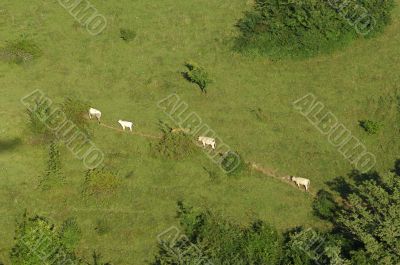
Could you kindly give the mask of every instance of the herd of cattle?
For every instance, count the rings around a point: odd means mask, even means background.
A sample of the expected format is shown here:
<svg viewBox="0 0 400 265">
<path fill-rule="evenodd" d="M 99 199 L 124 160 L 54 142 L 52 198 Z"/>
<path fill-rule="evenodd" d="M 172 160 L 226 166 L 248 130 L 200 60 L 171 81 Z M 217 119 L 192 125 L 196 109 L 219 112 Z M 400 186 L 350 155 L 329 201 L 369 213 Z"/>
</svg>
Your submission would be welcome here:
<svg viewBox="0 0 400 265">
<path fill-rule="evenodd" d="M 211 146 L 211 148 L 215 150 L 216 146 L 216 142 L 214 138 L 203 136 L 199 136 L 197 141 L 201 142 L 204 148 L 207 146 Z M 305 190 L 308 191 L 310 184 L 310 180 L 305 178 L 291 176 L 290 179 L 292 181 L 299 187 L 304 185 Z M 95 117 L 98 120 L 99 124 L 101 119 L 102 113 L 98 110 L 93 108 L 89 108 L 89 118 Z M 132 130 L 134 125 L 133 123 L 129 121 L 119 120 L 118 122 L 121 126 L 125 132 L 125 128 L 129 128 L 131 132 Z"/>
</svg>

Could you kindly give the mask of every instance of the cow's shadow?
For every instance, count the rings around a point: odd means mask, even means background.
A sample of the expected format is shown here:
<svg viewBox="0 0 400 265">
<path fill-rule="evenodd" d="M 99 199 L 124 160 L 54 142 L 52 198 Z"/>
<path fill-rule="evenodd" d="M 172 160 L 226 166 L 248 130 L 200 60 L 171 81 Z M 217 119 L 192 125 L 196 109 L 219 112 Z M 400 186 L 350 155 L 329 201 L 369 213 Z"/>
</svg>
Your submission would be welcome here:
<svg viewBox="0 0 400 265">
<path fill-rule="evenodd" d="M 18 146 L 22 144 L 22 142 L 20 138 L 13 138 L 15 139 L 10 139 L 4 140 L 0 139 L 0 153 L 6 152 L 14 149 Z"/>
</svg>

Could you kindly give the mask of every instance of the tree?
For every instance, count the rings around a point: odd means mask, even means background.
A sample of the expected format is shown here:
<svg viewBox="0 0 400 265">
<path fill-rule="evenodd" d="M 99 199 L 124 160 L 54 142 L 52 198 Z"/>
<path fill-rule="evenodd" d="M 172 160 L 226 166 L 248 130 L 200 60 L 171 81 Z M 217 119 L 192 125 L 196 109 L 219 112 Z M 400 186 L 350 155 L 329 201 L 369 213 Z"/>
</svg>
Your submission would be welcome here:
<svg viewBox="0 0 400 265">
<path fill-rule="evenodd" d="M 354 249 L 359 252 L 354 252 L 354 259 L 367 261 L 375 264 L 386 265 L 400 264 L 400 177 L 394 173 L 391 172 L 371 178 L 367 175 L 358 175 L 359 179 L 363 177 L 367 178 L 352 186 L 352 192 L 345 199 L 345 205 L 339 213 L 339 217 L 337 221 L 338 226 L 346 233 L 350 235 L 352 240 L 361 245 L 360 249 Z"/>
<path fill-rule="evenodd" d="M 276 229 L 262 221 L 258 220 L 253 221 L 249 226 L 243 227 L 230 222 L 219 216 L 207 211 L 202 211 L 198 212 L 180 202 L 178 205 L 178 215 L 186 234 L 174 242 L 163 242 L 160 246 L 160 250 L 154 264 L 158 265 L 165 264 L 207 264 L 208 261 L 216 265 L 226 265 L 230 264 L 241 265 L 254 265 L 258 264 L 279 265 L 282 254 L 282 238 Z M 203 260 L 205 263 L 198 263 Z"/>
<path fill-rule="evenodd" d="M 22 221 L 17 224 L 15 235 L 15 244 L 11 251 L 10 256 L 13 265 L 25 265 L 70 264 L 78 265 L 83 263 L 76 257 L 74 253 L 68 250 L 62 243 L 60 235 L 52 224 L 45 218 L 37 216 L 28 219 L 26 212 L 23 216 Z"/>
<path fill-rule="evenodd" d="M 344 1 L 289 0 L 288 0 L 256 0 L 254 9 L 246 14 L 237 25 L 241 33 L 235 46 L 242 51 L 261 53 L 273 57 L 305 57 L 329 52 L 350 42 L 360 36 L 373 36 L 375 32 L 380 32 L 390 21 L 390 12 L 393 7 L 394 0 L 382 1 L 378 0 Z"/>
<path fill-rule="evenodd" d="M 111 265 L 111 263 L 105 263 L 101 261 L 101 255 L 94 251 L 91 262 L 86 261 L 75 254 L 75 248 L 72 243 L 71 238 L 71 229 L 76 231 L 77 229 L 76 219 L 72 218 L 66 220 L 61 228 L 57 229 L 57 227 L 44 217 L 39 216 L 29 217 L 26 212 L 25 212 L 20 221 L 17 222 L 15 234 L 14 238 L 15 244 L 10 252 L 10 257 L 13 265 L 51 265 L 55 264 L 60 265 L 86 265 L 90 264 L 95 265 Z"/>
</svg>

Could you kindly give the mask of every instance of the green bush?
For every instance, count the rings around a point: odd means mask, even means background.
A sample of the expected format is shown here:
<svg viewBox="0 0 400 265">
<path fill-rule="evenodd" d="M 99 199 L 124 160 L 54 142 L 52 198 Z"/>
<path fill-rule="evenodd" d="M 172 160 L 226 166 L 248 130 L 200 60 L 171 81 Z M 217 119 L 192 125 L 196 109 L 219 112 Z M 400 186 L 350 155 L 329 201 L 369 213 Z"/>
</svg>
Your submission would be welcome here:
<svg viewBox="0 0 400 265">
<path fill-rule="evenodd" d="M 359 123 L 362 128 L 370 135 L 377 134 L 381 127 L 381 124 L 378 122 L 373 121 L 369 120 L 361 120 Z"/>
<path fill-rule="evenodd" d="M 83 185 L 83 194 L 86 196 L 105 197 L 113 196 L 121 185 L 121 178 L 114 172 L 108 169 L 104 168 L 98 168 L 94 169 L 86 171 L 85 179 Z"/>
<path fill-rule="evenodd" d="M 320 190 L 317 194 L 317 196 L 313 203 L 313 209 L 316 214 L 321 217 L 327 219 L 332 220 L 334 217 L 337 207 L 334 198 L 332 194 L 324 190 Z"/>
<path fill-rule="evenodd" d="M 89 103 L 81 100 L 74 97 L 67 97 L 62 104 L 62 110 L 68 120 L 73 122 L 73 124 L 77 126 L 80 130 L 82 132 L 89 136 L 88 125 L 89 127 L 89 122 L 87 118 L 86 117 L 88 111 L 90 107 Z"/>
<path fill-rule="evenodd" d="M 240 226 L 228 221 L 220 216 L 207 211 L 196 212 L 190 207 L 185 206 L 182 202 L 178 202 L 178 216 L 184 229 L 184 233 L 188 237 L 182 237 L 174 242 L 167 241 L 170 237 L 160 246 L 160 251 L 156 258 L 155 265 L 166 264 L 200 264 L 198 260 L 203 260 L 204 264 L 208 262 L 214 264 L 254 265 L 259 264 L 278 265 L 282 254 L 282 239 L 280 233 L 273 227 L 260 220 L 253 221 L 250 225 L 244 226 Z M 166 245 L 170 246 L 169 250 L 164 249 Z M 175 253 L 180 253 L 183 255 L 172 255 Z"/>
<path fill-rule="evenodd" d="M 74 252 L 66 248 L 63 244 L 59 233 L 55 226 L 46 219 L 42 217 L 37 216 L 30 218 L 25 213 L 22 220 L 17 223 L 14 239 L 15 243 L 10 252 L 11 263 L 7 264 L 24 265 L 62 264 L 67 264 L 66 261 L 70 264 L 83 265 L 84 263 L 80 259 L 76 257 Z"/>
<path fill-rule="evenodd" d="M 0 49 L 0 59 L 10 62 L 19 64 L 27 62 L 37 58 L 41 56 L 42 52 L 37 44 L 31 40 L 27 39 L 23 39 L 12 42 L 9 42 L 6 46 Z"/>
<path fill-rule="evenodd" d="M 231 151 L 227 151 L 223 156 L 220 164 L 223 170 L 230 176 L 239 175 L 244 172 L 249 168 L 247 163 L 245 161 L 241 155 L 236 152 Z"/>
<path fill-rule="evenodd" d="M 367 33 L 372 36 L 383 29 L 390 21 L 390 12 L 393 6 L 393 0 L 384 1 L 372 0 L 367 0 L 352 2 L 345 5 L 343 1 L 290 0 L 256 0 L 254 9 L 246 14 L 237 24 L 240 34 L 235 45 L 237 50 L 248 53 L 265 54 L 273 58 L 292 57 L 307 57 L 332 51 Z M 359 19 L 368 14 L 374 18 L 370 22 Z M 365 30 L 360 26 L 361 22 L 365 23 Z M 346 6 L 340 9 L 339 5 Z"/>
<path fill-rule="evenodd" d="M 189 70 L 183 73 L 183 74 L 185 78 L 189 81 L 194 83 L 198 85 L 202 92 L 207 93 L 207 87 L 212 81 L 209 77 L 208 73 L 206 72 L 204 68 L 193 62 L 189 62 L 185 63 L 185 65 L 188 69 Z"/>
<path fill-rule="evenodd" d="M 162 138 L 156 145 L 151 146 L 151 148 L 153 155 L 162 157 L 170 159 L 180 160 L 188 157 L 196 152 L 196 146 L 193 142 L 192 138 L 187 134 L 183 132 L 179 132 L 175 133 L 168 131 L 164 131 Z"/>
<path fill-rule="evenodd" d="M 82 232 L 77 223 L 77 222 L 76 218 L 69 218 L 63 222 L 60 233 L 61 235 L 61 240 L 62 242 L 66 248 L 72 251 L 76 248 L 81 238 L 82 234 Z"/>
<path fill-rule="evenodd" d="M 95 230 L 97 234 L 102 235 L 104 235 L 110 232 L 111 229 L 109 224 L 106 219 L 102 219 L 97 219 L 96 222 Z"/>
<path fill-rule="evenodd" d="M 121 39 L 127 42 L 129 42 L 135 39 L 136 37 L 136 32 L 133 30 L 122 28 L 120 30 L 120 35 Z"/>
<path fill-rule="evenodd" d="M 49 152 L 46 170 L 42 177 L 40 183 L 40 187 L 41 185 L 42 189 L 47 189 L 53 186 L 63 184 L 65 180 L 65 176 L 63 175 L 62 170 L 61 157 L 59 149 L 59 144 L 54 141 L 50 143 L 49 148 Z"/>
<path fill-rule="evenodd" d="M 41 141 L 46 141 L 53 140 L 54 136 L 51 131 L 46 124 L 49 119 L 51 112 L 51 110 L 48 102 L 46 101 L 41 101 L 43 102 L 36 101 L 33 110 L 27 110 L 27 114 L 29 119 L 28 126 L 29 124 L 29 129 L 35 137 L 39 137 Z"/>
</svg>

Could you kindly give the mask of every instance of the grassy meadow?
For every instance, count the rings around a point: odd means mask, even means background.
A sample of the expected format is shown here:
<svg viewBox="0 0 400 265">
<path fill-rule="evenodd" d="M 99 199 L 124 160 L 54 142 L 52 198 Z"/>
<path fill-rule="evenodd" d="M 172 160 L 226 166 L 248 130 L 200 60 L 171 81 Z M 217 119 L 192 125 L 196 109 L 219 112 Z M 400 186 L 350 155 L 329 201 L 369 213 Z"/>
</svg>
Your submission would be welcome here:
<svg viewBox="0 0 400 265">
<path fill-rule="evenodd" d="M 91 123 L 95 144 L 106 154 L 104 164 L 118 170 L 123 184 L 115 196 L 103 200 L 85 199 L 81 194 L 85 168 L 64 146 L 61 150 L 66 185 L 45 192 L 38 188 L 38 176 L 44 172 L 48 147 L 31 142 L 27 128 L 27 114 L 19 99 L 36 89 L 40 89 L 56 102 L 61 103 L 66 97 L 73 96 L 89 102 L 103 113 L 103 122 L 118 127 L 118 119 L 134 121 L 136 130 L 142 133 L 160 134 L 159 120 L 173 124 L 157 105 L 158 101 L 176 92 L 224 141 L 249 161 L 253 161 L 265 167 L 276 169 L 278 173 L 310 178 L 313 193 L 327 186 L 326 182 L 349 173 L 353 168 L 318 130 L 293 109 L 292 102 L 308 93 L 313 93 L 377 158 L 376 170 L 382 171 L 392 168 L 400 147 L 399 129 L 400 61 L 400 8 L 395 8 L 392 23 L 383 34 L 376 38 L 356 41 L 346 48 L 333 54 L 300 61 L 273 61 L 263 58 L 249 58 L 232 51 L 232 42 L 237 33 L 234 24 L 252 5 L 252 1 L 220 1 L 216 0 L 112 1 L 90 0 L 97 10 L 107 18 L 108 26 L 102 34 L 95 36 L 89 35 L 57 1 L 19 1 L 3 0 L 0 4 L 0 47 L 22 35 L 34 40 L 43 49 L 43 55 L 36 60 L 20 65 L 0 62 L 0 259 L 6 262 L 13 240 L 15 221 L 27 209 L 29 213 L 46 216 L 58 224 L 70 216 L 76 216 L 83 232 L 78 254 L 89 258 L 94 248 L 114 264 L 141 265 L 152 259 L 157 249 L 157 235 L 170 227 L 179 225 L 176 219 L 176 201 L 182 200 L 197 207 L 208 207 L 241 224 L 245 224 L 253 218 L 261 218 L 283 230 L 297 226 L 326 227 L 311 211 L 312 196 L 276 179 L 255 173 L 237 177 L 226 176 L 202 151 L 183 161 L 163 159 L 152 156 L 150 144 L 155 140 L 116 131 Z M 206 95 L 182 77 L 186 60 L 192 60 L 205 67 L 214 81 Z M 364 118 L 382 122 L 383 126 L 377 135 L 367 135 L 357 123 Z M 131 42 L 123 42 L 119 35 L 120 28 L 134 29 L 138 36 Z M 261 120 L 254 112 L 258 109 L 262 110 Z M 216 177 L 210 177 L 209 170 L 216 172 Z M 104 229 L 99 233 L 99 222 Z"/>
</svg>

